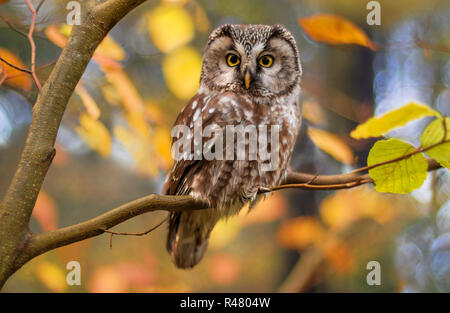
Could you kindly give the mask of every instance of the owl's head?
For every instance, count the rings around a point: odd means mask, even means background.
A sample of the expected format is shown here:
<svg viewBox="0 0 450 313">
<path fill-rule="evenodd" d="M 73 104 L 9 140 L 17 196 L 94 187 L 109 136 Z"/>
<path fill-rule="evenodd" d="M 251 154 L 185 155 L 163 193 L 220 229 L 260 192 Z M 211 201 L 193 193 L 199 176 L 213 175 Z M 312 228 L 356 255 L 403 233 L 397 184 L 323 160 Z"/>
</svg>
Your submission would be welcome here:
<svg viewBox="0 0 450 313">
<path fill-rule="evenodd" d="M 249 94 L 258 97 L 267 97 L 282 96 L 288 94 L 299 85 L 302 71 L 297 45 L 292 34 L 281 25 L 235 25 L 225 24 L 213 31 L 209 38 L 203 58 L 201 85 L 211 90 L 223 90 Z"/>
</svg>

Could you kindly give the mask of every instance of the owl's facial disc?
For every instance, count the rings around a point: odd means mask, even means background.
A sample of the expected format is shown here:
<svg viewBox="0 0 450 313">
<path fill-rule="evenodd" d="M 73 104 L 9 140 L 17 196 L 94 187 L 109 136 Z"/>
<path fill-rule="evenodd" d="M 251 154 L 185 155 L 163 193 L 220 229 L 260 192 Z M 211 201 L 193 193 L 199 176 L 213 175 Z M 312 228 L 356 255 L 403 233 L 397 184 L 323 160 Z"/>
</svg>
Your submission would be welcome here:
<svg viewBox="0 0 450 313">
<path fill-rule="evenodd" d="M 218 29 L 212 34 L 203 59 L 201 84 L 213 90 L 224 90 L 245 93 L 260 97 L 281 95 L 288 92 L 299 83 L 301 73 L 300 64 L 294 38 L 281 26 L 249 25 L 225 25 Z"/>
</svg>

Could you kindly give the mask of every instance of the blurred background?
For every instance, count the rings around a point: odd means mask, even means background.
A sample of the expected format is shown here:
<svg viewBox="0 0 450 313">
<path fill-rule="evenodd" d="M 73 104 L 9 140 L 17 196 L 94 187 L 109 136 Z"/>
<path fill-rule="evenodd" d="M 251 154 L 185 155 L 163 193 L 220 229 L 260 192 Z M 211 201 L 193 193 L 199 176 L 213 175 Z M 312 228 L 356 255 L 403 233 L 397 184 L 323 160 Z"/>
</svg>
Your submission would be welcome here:
<svg viewBox="0 0 450 313">
<path fill-rule="evenodd" d="M 124 18 L 111 32 L 96 52 L 68 105 L 58 136 L 56 155 L 36 204 L 31 225 L 33 232 L 47 231 L 87 220 L 131 200 L 153 193 L 160 193 L 165 176 L 172 163 L 170 152 L 170 129 L 178 113 L 198 88 L 202 53 L 209 33 L 217 26 L 226 23 L 284 24 L 296 37 L 304 69 L 301 102 L 304 119 L 291 164 L 293 170 L 316 174 L 337 174 L 364 166 L 368 152 L 375 140 L 354 140 L 349 135 L 351 130 L 374 114 L 380 114 L 413 101 L 424 103 L 446 115 L 450 115 L 450 2 L 425 0 L 380 1 L 381 25 L 367 25 L 368 1 L 252 0 L 170 0 L 163 1 L 149 0 Z M 221 223 L 214 229 L 207 254 L 198 266 L 188 271 L 176 270 L 165 250 L 166 225 L 143 237 L 114 236 L 110 249 L 110 237 L 106 234 L 52 251 L 34 259 L 13 275 L 4 287 L 5 292 L 385 292 L 450 291 L 450 174 L 443 168 L 430 174 L 423 186 L 409 195 L 377 194 L 370 185 L 342 191 L 280 191 L 263 201 L 248 215 L 246 209 L 237 217 Z M 29 75 L 3 65 L 0 74 L 7 77 L 0 86 L 0 197 L 4 196 L 20 157 L 37 91 Z M 37 74 L 43 84 L 51 71 L 71 30 L 66 23 L 68 1 L 46 0 L 39 9 L 35 33 Z M 30 44 L 17 30 L 27 31 L 32 18 L 23 0 L 1 0 L 0 8 L 0 56 L 21 67 L 30 65 Z M 320 13 L 330 13 L 352 22 L 370 38 L 375 46 L 349 45 L 332 45 L 311 40 L 298 21 Z M 136 232 L 145 231 L 166 217 L 165 211 L 142 215 L 115 227 L 115 231 Z M 424 118 L 390 134 L 417 145 L 422 131 L 431 119 Z M 66 286 L 66 264 L 73 260 L 81 264 L 81 286 Z M 378 261 L 381 266 L 381 286 L 369 286 L 366 281 L 368 261 Z M 32 1 L 36 8 L 40 1 Z"/>
</svg>

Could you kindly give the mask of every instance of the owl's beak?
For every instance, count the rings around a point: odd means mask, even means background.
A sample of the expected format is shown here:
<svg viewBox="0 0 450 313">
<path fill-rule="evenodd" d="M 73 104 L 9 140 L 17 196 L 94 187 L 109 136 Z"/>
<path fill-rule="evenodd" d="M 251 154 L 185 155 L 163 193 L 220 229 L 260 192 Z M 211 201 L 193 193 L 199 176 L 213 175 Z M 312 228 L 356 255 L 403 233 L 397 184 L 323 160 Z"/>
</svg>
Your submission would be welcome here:
<svg viewBox="0 0 450 313">
<path fill-rule="evenodd" d="M 248 70 L 246 70 L 244 77 L 245 88 L 248 89 L 249 89 L 251 80 L 250 71 Z"/>
</svg>

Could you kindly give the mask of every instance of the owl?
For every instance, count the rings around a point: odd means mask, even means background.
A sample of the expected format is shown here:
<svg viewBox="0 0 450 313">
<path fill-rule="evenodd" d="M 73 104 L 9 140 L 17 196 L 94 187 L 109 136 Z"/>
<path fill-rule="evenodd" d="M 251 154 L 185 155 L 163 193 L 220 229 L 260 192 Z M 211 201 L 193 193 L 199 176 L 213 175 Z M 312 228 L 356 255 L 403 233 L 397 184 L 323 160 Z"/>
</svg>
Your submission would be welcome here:
<svg viewBox="0 0 450 313">
<path fill-rule="evenodd" d="M 166 246 L 173 262 L 179 268 L 192 268 L 201 260 L 206 251 L 211 232 L 218 221 L 236 214 L 248 204 L 252 207 L 260 197 L 260 191 L 280 184 L 287 174 L 288 165 L 301 123 L 301 117 L 297 102 L 300 92 L 300 83 L 302 72 L 299 54 L 295 40 L 291 33 L 281 25 L 233 25 L 227 24 L 219 27 L 211 33 L 204 52 L 199 90 L 178 115 L 173 129 L 184 130 L 177 132 L 172 131 L 172 155 L 176 145 L 182 157 L 176 158 L 163 188 L 163 195 L 190 195 L 209 204 L 207 209 L 171 213 Z M 183 136 L 183 145 L 179 144 Z"/>
</svg>

